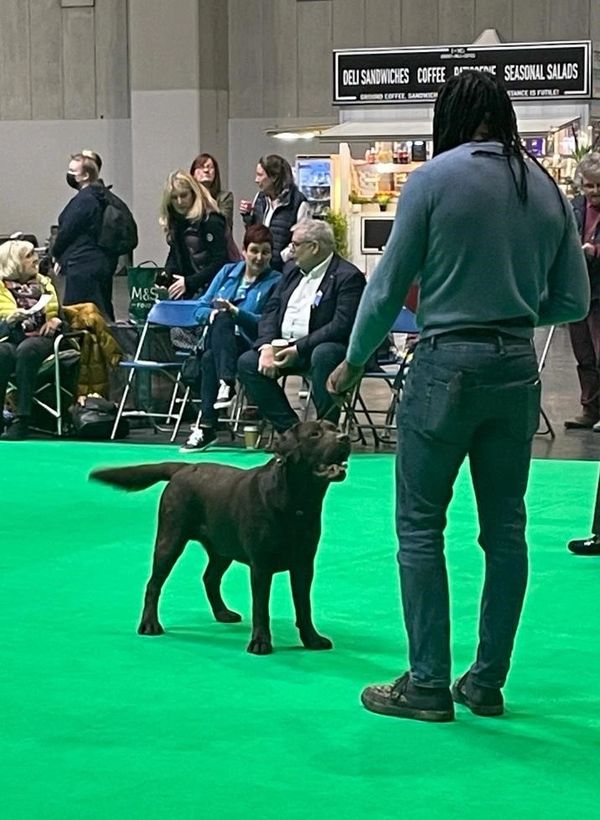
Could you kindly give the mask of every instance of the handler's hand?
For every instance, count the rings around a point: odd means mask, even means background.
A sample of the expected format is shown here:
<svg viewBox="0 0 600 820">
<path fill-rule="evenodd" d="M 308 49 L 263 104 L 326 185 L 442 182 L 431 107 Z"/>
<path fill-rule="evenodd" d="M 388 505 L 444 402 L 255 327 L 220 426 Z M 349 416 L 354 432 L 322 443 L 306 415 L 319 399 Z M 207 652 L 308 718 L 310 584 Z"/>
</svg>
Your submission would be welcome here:
<svg viewBox="0 0 600 820">
<path fill-rule="evenodd" d="M 594 244 L 587 242 L 582 245 L 582 249 L 587 256 L 595 256 L 596 249 L 595 248 Z"/>
<path fill-rule="evenodd" d="M 275 379 L 278 377 L 278 369 L 275 361 L 273 348 L 269 345 L 266 345 L 260 352 L 258 364 L 258 372 L 267 377 Z"/>
<path fill-rule="evenodd" d="M 349 392 L 359 383 L 364 371 L 364 366 L 355 366 L 344 360 L 335 368 L 328 378 L 326 386 L 327 390 L 336 404 L 341 405 L 348 399 Z"/>
<path fill-rule="evenodd" d="M 299 358 L 297 347 L 294 345 L 281 350 L 277 353 L 274 359 L 278 368 L 293 367 L 298 362 Z"/>
</svg>

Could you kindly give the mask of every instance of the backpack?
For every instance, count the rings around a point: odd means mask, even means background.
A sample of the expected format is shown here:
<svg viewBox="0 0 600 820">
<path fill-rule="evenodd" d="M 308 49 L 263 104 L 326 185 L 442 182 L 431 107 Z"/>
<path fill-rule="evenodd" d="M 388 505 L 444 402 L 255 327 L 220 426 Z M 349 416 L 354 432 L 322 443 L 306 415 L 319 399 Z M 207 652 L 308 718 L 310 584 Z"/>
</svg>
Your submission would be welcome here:
<svg viewBox="0 0 600 820">
<path fill-rule="evenodd" d="M 137 225 L 129 208 L 123 201 L 109 189 L 105 187 L 104 192 L 105 205 L 102 216 L 102 222 L 98 239 L 98 244 L 102 249 L 115 255 L 129 254 L 138 244 L 138 238 Z"/>
</svg>

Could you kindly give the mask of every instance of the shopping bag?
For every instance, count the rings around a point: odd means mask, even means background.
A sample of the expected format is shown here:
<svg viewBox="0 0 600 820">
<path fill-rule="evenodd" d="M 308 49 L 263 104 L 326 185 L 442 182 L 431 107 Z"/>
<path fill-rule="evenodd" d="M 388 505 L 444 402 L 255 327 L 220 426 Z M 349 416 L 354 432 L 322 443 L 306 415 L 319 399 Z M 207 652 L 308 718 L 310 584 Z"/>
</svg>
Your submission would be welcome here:
<svg viewBox="0 0 600 820">
<path fill-rule="evenodd" d="M 137 266 L 128 268 L 127 273 L 128 280 L 129 300 L 128 316 L 130 321 L 135 324 L 144 324 L 150 310 L 161 294 L 161 289 L 157 283 L 157 278 L 163 269 L 151 261 L 146 261 Z"/>
</svg>

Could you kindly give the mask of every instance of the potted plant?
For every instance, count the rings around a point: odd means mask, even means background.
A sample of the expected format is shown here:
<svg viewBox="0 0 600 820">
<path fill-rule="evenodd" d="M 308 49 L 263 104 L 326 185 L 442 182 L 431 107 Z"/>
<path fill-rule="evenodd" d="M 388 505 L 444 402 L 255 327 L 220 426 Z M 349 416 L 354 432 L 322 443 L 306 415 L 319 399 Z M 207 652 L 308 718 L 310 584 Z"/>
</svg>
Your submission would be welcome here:
<svg viewBox="0 0 600 820">
<path fill-rule="evenodd" d="M 379 192 L 373 198 L 375 202 L 379 205 L 379 209 L 383 212 L 387 210 L 387 207 L 392 197 L 390 193 L 386 192 Z"/>
<path fill-rule="evenodd" d="M 320 218 L 329 223 L 333 229 L 336 247 L 336 251 L 341 257 L 348 257 L 348 223 L 344 214 L 327 208 L 322 214 Z"/>
</svg>

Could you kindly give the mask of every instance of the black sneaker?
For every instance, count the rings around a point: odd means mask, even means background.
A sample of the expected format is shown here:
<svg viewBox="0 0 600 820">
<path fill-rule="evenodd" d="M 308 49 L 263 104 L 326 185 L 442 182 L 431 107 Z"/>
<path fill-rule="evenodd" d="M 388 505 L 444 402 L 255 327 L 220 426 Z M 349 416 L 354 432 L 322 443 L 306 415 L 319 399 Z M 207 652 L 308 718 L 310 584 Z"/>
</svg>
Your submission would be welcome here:
<svg viewBox="0 0 600 820">
<path fill-rule="evenodd" d="M 180 452 L 200 451 L 204 450 L 212 444 L 217 439 L 217 435 L 215 431 L 212 427 L 205 427 L 199 426 L 194 430 L 193 430 L 185 444 L 180 448 Z"/>
<path fill-rule="evenodd" d="M 451 690 L 453 700 L 457 703 L 467 706 L 475 715 L 487 717 L 498 716 L 504 714 L 504 702 L 502 693 L 500 689 L 479 686 L 470 679 L 470 673 L 468 672 L 455 681 Z"/>
<path fill-rule="evenodd" d="M 429 688 L 416 685 L 410 680 L 410 676 L 407 672 L 391 684 L 375 685 L 366 687 L 361 694 L 361 701 L 364 707 L 370 711 L 384 715 L 431 722 L 448 722 L 454 720 L 454 708 L 449 689 L 445 688 Z"/>
<path fill-rule="evenodd" d="M 567 546 L 569 550 L 576 555 L 591 556 L 596 556 L 600 555 L 600 536 L 596 535 L 592 535 L 588 539 L 574 540 L 570 541 Z"/>
<path fill-rule="evenodd" d="M 597 416 L 584 413 L 571 419 L 565 420 L 564 425 L 565 429 L 592 429 L 598 420 Z"/>
</svg>

